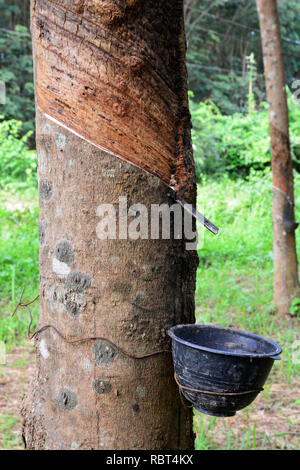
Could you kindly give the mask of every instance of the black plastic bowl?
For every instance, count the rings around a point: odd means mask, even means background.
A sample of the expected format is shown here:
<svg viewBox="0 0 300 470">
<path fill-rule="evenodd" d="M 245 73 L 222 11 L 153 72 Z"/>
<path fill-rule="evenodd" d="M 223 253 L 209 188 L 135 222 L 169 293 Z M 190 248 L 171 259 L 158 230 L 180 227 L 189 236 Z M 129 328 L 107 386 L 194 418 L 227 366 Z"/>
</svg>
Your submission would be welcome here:
<svg viewBox="0 0 300 470">
<path fill-rule="evenodd" d="M 172 339 L 173 357 L 176 379 L 181 389 L 182 394 L 191 402 L 196 410 L 214 416 L 233 416 L 237 411 L 246 407 L 253 401 L 261 390 L 272 368 L 274 361 L 280 359 L 279 355 L 282 351 L 279 345 L 270 340 L 254 334 L 233 329 L 209 325 L 184 324 L 173 327 L 167 332 Z M 194 389 L 194 391 L 190 391 L 185 388 Z"/>
</svg>

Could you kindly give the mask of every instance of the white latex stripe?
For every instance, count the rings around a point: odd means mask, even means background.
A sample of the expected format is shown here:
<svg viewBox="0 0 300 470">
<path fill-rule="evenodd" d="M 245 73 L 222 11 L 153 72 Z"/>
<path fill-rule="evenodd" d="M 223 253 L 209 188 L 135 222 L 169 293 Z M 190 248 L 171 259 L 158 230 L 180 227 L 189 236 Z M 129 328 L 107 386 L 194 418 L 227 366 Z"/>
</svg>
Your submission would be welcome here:
<svg viewBox="0 0 300 470">
<path fill-rule="evenodd" d="M 57 125 L 67 130 L 73 134 L 80 138 L 99 149 L 103 151 L 132 165 L 137 168 L 141 169 L 141 168 L 137 165 L 127 160 L 123 157 L 117 154 L 116 154 L 109 150 L 103 147 L 98 144 L 96 144 L 83 136 L 77 132 L 54 118 L 46 113 L 43 113 L 45 117 L 50 120 Z M 143 171 L 152 176 L 157 177 L 151 173 L 144 169 L 142 169 Z M 165 185 L 167 183 L 165 183 L 161 180 Z M 171 187 L 173 190 L 172 186 L 168 186 Z"/>
<path fill-rule="evenodd" d="M 111 155 L 126 161 L 128 161 L 118 155 L 99 145 L 100 144 L 95 144 L 95 143 L 87 139 L 82 135 L 78 133 L 74 130 L 70 128 L 61 122 L 57 120 L 51 116 L 45 113 L 45 117 L 61 127 L 67 130 L 75 135 L 80 138 L 105 152 L 110 154 Z"/>
<path fill-rule="evenodd" d="M 130 162 L 124 158 L 93 142 L 87 139 L 83 136 L 75 131 L 71 129 L 59 121 L 52 117 L 46 113 L 44 113 L 45 117 L 53 122 L 57 125 L 67 130 L 73 134 L 87 142 L 103 151 L 132 165 L 138 168 L 141 168 L 134 164 Z M 207 219 L 201 214 L 194 209 L 192 211 L 188 210 L 192 215 L 194 217 L 199 220 L 199 222 L 215 234 L 217 234 L 219 229 L 216 227 Z M 187 210 L 189 205 L 185 200 L 181 199 L 176 200 L 181 204 L 183 208 Z M 166 185 L 170 188 L 175 191 L 174 187 L 170 185 Z M 143 169 L 147 173 L 154 177 L 154 175 Z M 175 196 L 176 198 L 176 191 Z M 161 180 L 165 184 L 165 183 Z"/>
</svg>

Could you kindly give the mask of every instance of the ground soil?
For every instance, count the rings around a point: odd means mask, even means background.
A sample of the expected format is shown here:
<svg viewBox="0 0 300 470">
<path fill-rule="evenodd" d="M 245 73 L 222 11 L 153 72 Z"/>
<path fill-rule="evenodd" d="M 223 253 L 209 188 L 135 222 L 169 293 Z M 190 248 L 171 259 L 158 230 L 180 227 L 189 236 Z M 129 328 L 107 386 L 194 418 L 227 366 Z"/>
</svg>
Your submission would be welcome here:
<svg viewBox="0 0 300 470">
<path fill-rule="evenodd" d="M 270 382 L 252 405 L 231 418 L 216 419 L 214 425 L 209 429 L 212 417 L 198 414 L 195 421 L 198 431 L 200 425 L 205 428 L 203 446 L 208 444 L 210 448 L 227 449 L 225 448 L 237 449 L 241 446 L 245 448 L 286 449 L 300 449 L 300 429 L 299 398 L 299 384 L 293 381 L 289 384 L 277 382 L 275 374 L 275 381 Z M 0 450 L 9 449 L 22 449 L 20 414 L 20 407 L 23 395 L 28 391 L 31 378 L 34 372 L 35 362 L 35 354 L 32 346 L 29 344 L 15 348 L 7 354 L 7 362 L 5 366 L 0 366 Z"/>
<path fill-rule="evenodd" d="M 6 356 L 6 364 L 0 367 L 0 450 L 9 449 L 23 449 L 21 435 L 20 409 L 23 396 L 29 388 L 31 377 L 33 376 L 35 364 L 35 356 L 33 346 L 27 345 L 13 348 Z"/>
</svg>

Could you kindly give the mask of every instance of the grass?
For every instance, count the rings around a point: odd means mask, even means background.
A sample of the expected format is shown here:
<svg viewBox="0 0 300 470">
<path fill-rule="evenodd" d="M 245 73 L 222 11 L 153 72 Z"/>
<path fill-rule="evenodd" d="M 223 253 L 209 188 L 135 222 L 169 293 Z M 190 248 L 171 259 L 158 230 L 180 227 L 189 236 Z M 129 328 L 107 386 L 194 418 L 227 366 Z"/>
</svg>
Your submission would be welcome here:
<svg viewBox="0 0 300 470">
<path fill-rule="evenodd" d="M 0 282 L 1 287 L 0 308 L 0 339 L 5 341 L 8 348 L 21 341 L 25 334 L 28 323 L 28 319 L 21 315 L 10 318 L 15 306 L 18 301 L 23 288 L 26 287 L 24 298 L 31 299 L 37 294 L 39 277 L 38 266 L 38 254 L 39 250 L 38 239 L 38 205 L 37 190 L 33 188 L 20 189 L 20 187 L 11 186 L 0 192 L 0 257 L 1 261 Z M 35 316 L 39 308 L 36 304 L 33 308 Z"/>
<path fill-rule="evenodd" d="M 238 328 L 269 337 L 284 347 L 283 361 L 278 366 L 288 384 L 295 372 L 299 372 L 298 366 L 292 363 L 292 346 L 294 341 L 300 339 L 299 318 L 278 318 L 272 304 L 273 264 L 272 254 L 271 181 L 254 175 L 248 183 L 241 181 L 233 182 L 225 178 L 218 182 L 205 182 L 199 189 L 199 199 L 206 209 L 206 215 L 220 227 L 220 234 L 216 237 L 206 233 L 203 247 L 199 252 L 200 261 L 197 276 L 196 299 L 197 303 L 196 316 L 198 322 Z M 296 207 L 300 205 L 300 187 L 296 183 Z M 297 243 L 300 248 L 300 232 L 297 232 Z"/>
<path fill-rule="evenodd" d="M 34 361 L 32 360 L 34 356 L 34 345 L 26 345 L 13 348 L 7 356 L 7 360 L 5 365 L 0 365 L 0 387 L 1 391 L 0 400 L 0 450 L 8 449 L 9 450 L 23 449 L 21 434 L 20 411 L 22 398 L 33 374 L 34 368 Z"/>
<path fill-rule="evenodd" d="M 2 414 L 0 417 L 0 443 L 1 447 L 7 450 L 21 450 L 23 447 L 20 438 L 19 434 L 15 433 L 14 430 L 15 425 L 20 421 L 10 414 Z"/>
<path fill-rule="evenodd" d="M 279 447 L 290 448 L 291 431 L 264 435 L 260 430 L 260 422 L 251 420 L 251 411 L 254 415 L 262 402 L 266 408 L 266 412 L 283 413 L 283 418 L 289 404 L 285 402 L 282 408 L 274 406 L 274 397 L 271 392 L 272 383 L 289 384 L 295 387 L 294 403 L 297 405 L 300 393 L 299 389 L 300 373 L 299 361 L 293 361 L 293 344 L 300 339 L 299 318 L 291 317 L 280 318 L 276 315 L 272 301 L 273 266 L 272 241 L 272 224 L 271 213 L 272 195 L 271 182 L 268 176 L 264 178 L 254 174 L 249 181 L 230 181 L 227 177 L 217 181 L 204 181 L 198 190 L 198 201 L 205 210 L 205 215 L 221 229 L 217 238 L 206 232 L 203 246 L 199 251 L 199 266 L 197 274 L 196 303 L 196 318 L 198 323 L 211 324 L 236 328 L 252 332 L 269 338 L 280 344 L 283 348 L 282 361 L 276 362 L 263 393 L 259 397 L 262 401 L 255 402 L 243 411 L 243 424 L 247 427 L 243 433 L 240 428 L 236 433 L 233 418 L 217 419 L 198 414 L 195 418 L 197 438 L 196 443 L 197 449 L 250 449 Z M 296 176 L 296 207 L 300 207 L 300 193 L 299 176 Z M 300 247 L 300 232 L 297 231 L 297 246 Z M 224 428 L 222 433 L 221 424 L 222 420 Z"/>
<path fill-rule="evenodd" d="M 264 391 L 254 403 L 240 412 L 238 418 L 217 418 L 195 414 L 196 448 L 200 450 L 211 449 L 239 449 L 298 448 L 299 439 L 293 430 L 299 427 L 294 410 L 299 409 L 300 397 L 296 387 L 300 380 L 300 369 L 293 359 L 293 343 L 300 338 L 299 319 L 295 317 L 277 318 L 272 301 L 273 262 L 272 258 L 271 181 L 267 175 L 253 174 L 248 182 L 240 180 L 232 181 L 225 177 L 219 180 L 205 180 L 199 187 L 198 196 L 199 206 L 204 207 L 206 216 L 220 228 L 220 234 L 216 237 L 206 232 L 203 246 L 199 251 L 199 266 L 197 274 L 196 305 L 197 322 L 239 328 L 271 338 L 283 347 L 282 361 L 276 362 Z M 10 315 L 23 287 L 27 286 L 24 298 L 31 300 L 38 291 L 38 217 L 37 190 L 28 188 L 16 190 L 0 191 L 0 248 L 1 270 L 0 277 L 1 291 L 0 340 L 5 340 L 9 347 L 20 343 L 26 335 L 28 320 L 27 315 L 22 314 L 12 319 Z M 13 416 L 7 414 L 0 417 L 0 437 L 3 448 L 12 448 L 19 445 L 13 430 L 16 423 Z M 300 207 L 300 179 L 297 175 L 295 184 L 296 194 L 296 207 Z M 274 418 L 278 426 L 271 425 L 267 430 L 263 427 L 266 416 L 270 420 Z M 297 230 L 297 243 L 300 248 L 300 230 Z M 37 318 L 38 305 L 34 305 L 33 312 Z"/>
</svg>

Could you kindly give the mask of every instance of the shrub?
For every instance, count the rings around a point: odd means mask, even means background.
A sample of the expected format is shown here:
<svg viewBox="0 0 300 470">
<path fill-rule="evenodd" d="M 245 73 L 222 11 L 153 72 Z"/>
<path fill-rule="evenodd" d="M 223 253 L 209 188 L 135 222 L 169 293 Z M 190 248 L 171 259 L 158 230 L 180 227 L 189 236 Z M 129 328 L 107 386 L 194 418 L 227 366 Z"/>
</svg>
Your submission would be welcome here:
<svg viewBox="0 0 300 470">
<path fill-rule="evenodd" d="M 22 128 L 22 122 L 14 120 L 0 122 L 0 175 L 1 173 L 0 187 L 3 187 L 8 184 L 14 182 L 25 185 L 30 184 L 36 184 L 36 171 L 37 167 L 36 152 L 28 149 L 27 142 L 32 133 L 31 131 L 27 132 L 22 138 L 20 135 Z"/>
<path fill-rule="evenodd" d="M 190 105 L 193 126 L 192 135 L 195 160 L 198 179 L 203 175 L 220 175 L 227 172 L 234 177 L 241 176 L 247 178 L 252 170 L 262 171 L 271 164 L 268 112 L 268 104 L 263 102 L 255 112 L 251 114 L 235 113 L 231 115 L 222 115 L 218 107 L 210 100 L 196 104 L 191 100 Z M 300 106 L 294 103 L 289 92 L 288 97 L 290 116 L 290 127 L 291 149 L 295 169 L 300 170 Z"/>
</svg>

